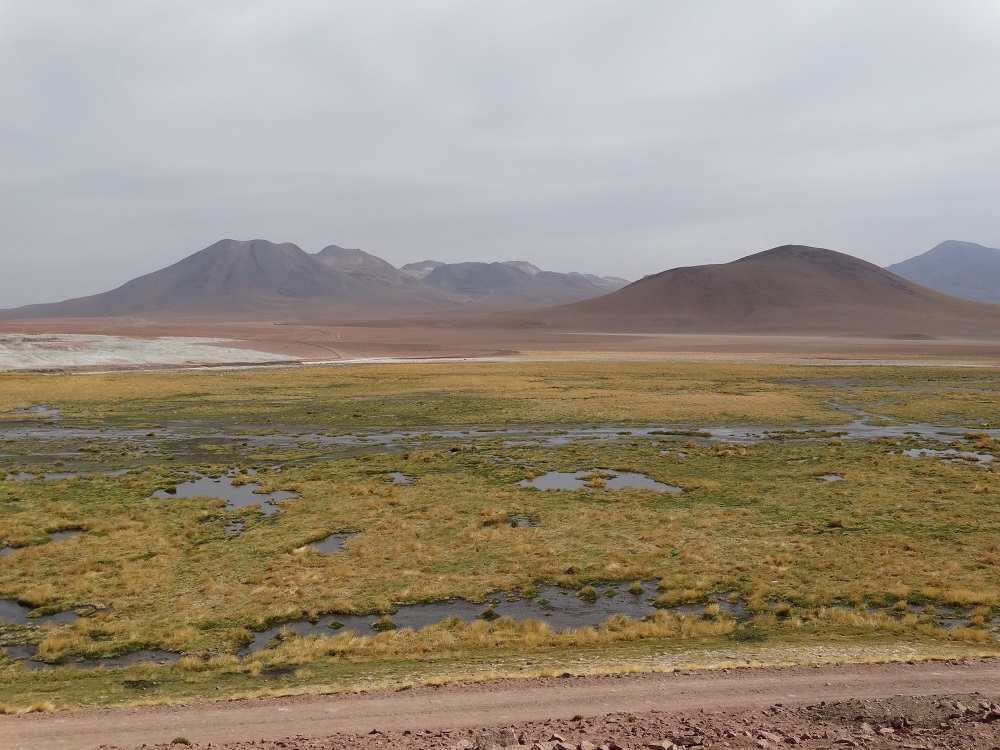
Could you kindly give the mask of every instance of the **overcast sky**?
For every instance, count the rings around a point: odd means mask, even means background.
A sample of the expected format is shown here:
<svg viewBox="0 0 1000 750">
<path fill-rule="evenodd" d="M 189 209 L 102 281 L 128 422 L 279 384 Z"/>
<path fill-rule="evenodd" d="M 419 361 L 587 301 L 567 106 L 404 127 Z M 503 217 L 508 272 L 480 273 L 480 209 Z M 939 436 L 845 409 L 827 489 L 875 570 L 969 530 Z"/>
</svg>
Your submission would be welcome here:
<svg viewBox="0 0 1000 750">
<path fill-rule="evenodd" d="M 0 0 L 0 308 L 96 293 L 175 262 L 223 238 L 289 241 L 312 253 L 329 244 L 361 248 L 393 262 L 524 259 L 545 269 L 636 277 L 682 265 L 724 262 L 780 244 L 827 246 L 886 266 L 954 238 L 1000 248 L 1000 3 L 995 0 L 399 0 Z"/>
</svg>

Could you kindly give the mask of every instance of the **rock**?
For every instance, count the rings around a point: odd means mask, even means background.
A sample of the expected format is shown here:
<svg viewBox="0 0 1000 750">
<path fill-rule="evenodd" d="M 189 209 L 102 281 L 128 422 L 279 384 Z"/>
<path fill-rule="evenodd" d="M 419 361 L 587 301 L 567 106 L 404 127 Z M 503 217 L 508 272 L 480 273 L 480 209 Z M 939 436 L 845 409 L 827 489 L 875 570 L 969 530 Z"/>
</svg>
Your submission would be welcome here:
<svg viewBox="0 0 1000 750">
<path fill-rule="evenodd" d="M 475 750 L 499 750 L 503 748 L 515 747 L 519 745 L 515 730 L 508 728 L 482 730 L 476 733 Z"/>
<path fill-rule="evenodd" d="M 585 740 L 580 742 L 578 746 L 578 750 L 597 750 L 597 745 Z"/>
</svg>

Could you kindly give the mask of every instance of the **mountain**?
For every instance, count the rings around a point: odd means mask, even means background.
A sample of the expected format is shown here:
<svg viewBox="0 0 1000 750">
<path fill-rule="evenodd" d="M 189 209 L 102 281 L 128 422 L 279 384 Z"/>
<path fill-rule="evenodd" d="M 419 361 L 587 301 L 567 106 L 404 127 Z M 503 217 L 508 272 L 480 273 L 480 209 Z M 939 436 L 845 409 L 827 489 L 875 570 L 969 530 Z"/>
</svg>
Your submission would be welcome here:
<svg viewBox="0 0 1000 750">
<path fill-rule="evenodd" d="M 163 316 L 172 317 L 224 316 L 231 318 L 313 317 L 333 315 L 344 318 L 386 318 L 415 314 L 453 314 L 473 310 L 497 310 L 556 304 L 601 295 L 607 288 L 578 275 L 538 271 L 532 275 L 514 264 L 438 264 L 421 279 L 361 250 L 331 245 L 312 255 L 290 243 L 277 244 L 262 240 L 240 241 L 228 239 L 216 243 L 172 265 L 133 280 L 113 290 L 83 298 L 0 311 L 0 319 Z"/>
<path fill-rule="evenodd" d="M 433 260 L 419 261 L 421 262 L 409 263 L 401 266 L 400 270 L 408 275 L 421 280 L 436 268 L 445 264 L 441 262 Z"/>
<path fill-rule="evenodd" d="M 992 303 L 1000 303 L 1000 250 L 972 243 L 951 240 L 943 242 L 925 253 L 901 262 L 888 266 L 887 270 L 909 280 L 956 297 Z"/>
<path fill-rule="evenodd" d="M 479 307 L 525 307 L 557 304 L 596 296 L 607 291 L 606 287 L 596 285 L 581 274 L 573 273 L 569 274 L 541 271 L 531 265 L 532 271 L 526 270 L 524 262 L 499 262 L 495 263 L 468 262 L 438 265 L 423 278 L 423 283 L 438 290 L 456 295 L 460 298 Z"/>
<path fill-rule="evenodd" d="M 825 249 L 793 245 L 778 247 L 723 264 L 677 268 L 646 277 L 619 290 L 594 299 L 549 308 L 493 316 L 491 325 L 518 325 L 566 330 L 643 333 L 689 333 L 806 334 L 922 338 L 943 335 L 1000 338 L 1000 307 L 952 297 L 915 284 L 863 260 Z"/>
<path fill-rule="evenodd" d="M 351 298 L 361 298 L 365 290 L 351 278 L 324 265 L 291 243 L 276 244 L 261 240 L 243 242 L 227 239 L 216 243 L 168 267 L 134 279 L 116 289 L 96 295 L 50 304 L 31 305 L 6 312 L 5 317 L 97 317 L 130 316 L 154 313 L 200 314 L 207 313 L 239 313 L 298 304 L 339 293 Z"/>
<path fill-rule="evenodd" d="M 412 285 L 413 277 L 380 258 L 359 249 L 346 249 L 333 245 L 326 247 L 314 256 L 318 260 L 329 267 L 341 272 L 361 277 L 368 277 L 392 284 L 406 287 Z"/>
</svg>

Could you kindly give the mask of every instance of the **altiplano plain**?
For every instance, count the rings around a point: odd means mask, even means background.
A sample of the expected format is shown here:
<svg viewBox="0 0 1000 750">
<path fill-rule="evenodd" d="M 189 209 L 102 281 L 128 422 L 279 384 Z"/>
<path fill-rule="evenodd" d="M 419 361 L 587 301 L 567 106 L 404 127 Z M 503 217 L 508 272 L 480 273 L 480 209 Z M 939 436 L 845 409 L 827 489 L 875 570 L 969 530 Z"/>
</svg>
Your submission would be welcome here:
<svg viewBox="0 0 1000 750">
<path fill-rule="evenodd" d="M 96 318 L 4 321 L 6 340 L 44 341 L 56 358 L 0 375 L 0 709 L 10 714 L 407 688 L 498 679 L 792 663 L 890 662 L 1000 657 L 1000 518 L 993 502 L 1000 457 L 1000 344 L 970 329 L 934 333 L 893 325 L 876 336 L 738 330 L 678 333 L 629 323 L 588 330 L 592 318 L 561 326 L 563 308 L 505 315 L 369 320 L 194 318 Z M 102 362 L 102 345 L 128 341 L 148 358 Z M 881 273 L 811 250 L 866 277 L 884 283 Z M 927 306 L 949 305 L 963 326 L 976 316 L 931 294 Z M 177 336 L 219 352 L 199 362 Z M 475 724 L 502 723 L 502 714 L 485 712 Z M 171 737 L 137 735 L 128 742 L 167 742 Z"/>
</svg>

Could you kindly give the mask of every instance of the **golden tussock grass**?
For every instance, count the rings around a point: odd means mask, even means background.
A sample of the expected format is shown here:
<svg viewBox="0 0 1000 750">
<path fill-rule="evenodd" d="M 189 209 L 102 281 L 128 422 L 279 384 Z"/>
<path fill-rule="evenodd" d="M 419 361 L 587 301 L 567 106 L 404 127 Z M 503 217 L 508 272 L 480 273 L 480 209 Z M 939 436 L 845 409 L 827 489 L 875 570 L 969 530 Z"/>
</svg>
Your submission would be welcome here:
<svg viewBox="0 0 1000 750">
<path fill-rule="evenodd" d="M 736 627 L 709 595 L 730 594 L 748 607 L 757 629 L 779 639 L 825 626 L 847 632 L 946 637 L 907 605 L 973 610 L 969 628 L 955 628 L 948 637 L 984 645 L 992 609 L 1000 604 L 1000 509 L 990 500 L 999 473 L 968 461 L 948 465 L 931 456 L 903 457 L 904 448 L 939 447 L 912 437 L 868 441 L 837 438 L 829 431 L 802 441 L 789 431 L 751 446 L 703 443 L 689 435 L 622 436 L 615 442 L 574 440 L 562 446 L 498 433 L 413 444 L 409 452 L 328 459 L 316 446 L 245 447 L 205 443 L 195 464 L 134 466 L 127 476 L 57 481 L 0 481 L 0 544 L 26 545 L 0 563 L 0 595 L 49 612 L 83 606 L 96 610 L 72 625 L 31 630 L 45 660 L 115 654 L 146 646 L 190 653 L 176 669 L 190 679 L 242 667 L 205 658 L 235 651 L 266 625 L 331 612 L 384 614 L 400 603 L 462 597 L 481 602 L 489 592 L 537 591 L 545 583 L 563 583 L 591 599 L 609 581 L 659 581 L 658 605 L 707 602 L 706 618 L 685 618 L 663 611 L 645 621 L 611 620 L 602 627 L 555 633 L 538 623 L 445 623 L 428 630 L 308 639 L 287 637 L 259 658 L 293 664 L 326 659 L 405 659 L 431 653 L 480 653 L 492 648 L 571 649 L 655 639 L 727 639 Z M 44 402 L 97 424 L 126 424 L 155 418 L 269 424 L 279 432 L 304 423 L 335 434 L 378 423 L 372 415 L 394 414 L 390 429 L 427 425 L 544 425 L 538 432 L 571 424 L 642 425 L 661 422 L 695 434 L 700 424 L 832 424 L 854 419 L 828 403 L 889 404 L 880 412 L 901 418 L 954 419 L 948 413 L 994 419 L 993 374 L 986 371 L 616 363 L 520 363 L 513 367 L 466 364 L 146 377 L 123 375 L 76 378 L 0 377 L 0 410 Z M 260 475 L 238 474 L 233 482 L 299 492 L 273 516 L 227 508 L 216 498 L 150 500 L 153 491 L 186 479 L 188 467 L 217 477 L 235 466 L 260 468 Z M 131 466 L 135 458 L 122 446 L 96 438 L 63 446 L 89 466 Z M 589 472 L 590 488 L 547 493 L 518 486 L 518 481 L 552 471 Z M 606 489 L 606 471 L 636 471 L 685 490 L 680 494 Z M 332 532 L 361 532 L 334 555 L 319 555 L 306 544 Z M 997 452 L 1000 442 L 972 430 L 955 448 Z M 831 608 L 832 604 L 896 606 L 896 615 L 883 617 Z M 50 530 L 76 528 L 87 533 L 58 544 L 46 544 Z M 240 538 L 227 538 L 224 525 L 236 519 L 247 524 Z M 859 380 L 851 389 L 821 384 L 823 378 Z M 513 515 L 531 518 L 533 528 L 511 528 Z M 407 474 L 411 484 L 390 485 L 389 472 Z M 35 449 L 19 443 L 5 448 L 11 455 Z M 827 472 L 845 477 L 838 483 L 818 480 Z"/>
</svg>

